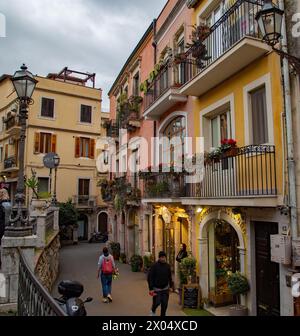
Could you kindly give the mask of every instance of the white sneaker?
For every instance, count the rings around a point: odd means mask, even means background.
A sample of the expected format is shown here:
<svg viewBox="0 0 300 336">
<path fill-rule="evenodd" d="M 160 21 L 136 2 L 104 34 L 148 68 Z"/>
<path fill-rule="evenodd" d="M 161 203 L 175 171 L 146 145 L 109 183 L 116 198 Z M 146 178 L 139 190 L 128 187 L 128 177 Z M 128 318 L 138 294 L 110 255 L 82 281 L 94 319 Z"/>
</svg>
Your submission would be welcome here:
<svg viewBox="0 0 300 336">
<path fill-rule="evenodd" d="M 150 315 L 148 316 L 154 316 L 152 317 L 156 316 L 156 312 L 155 314 L 151 309 Z"/>
<path fill-rule="evenodd" d="M 110 293 L 107 297 L 110 303 L 111 302 L 113 301 L 111 296 Z"/>
</svg>

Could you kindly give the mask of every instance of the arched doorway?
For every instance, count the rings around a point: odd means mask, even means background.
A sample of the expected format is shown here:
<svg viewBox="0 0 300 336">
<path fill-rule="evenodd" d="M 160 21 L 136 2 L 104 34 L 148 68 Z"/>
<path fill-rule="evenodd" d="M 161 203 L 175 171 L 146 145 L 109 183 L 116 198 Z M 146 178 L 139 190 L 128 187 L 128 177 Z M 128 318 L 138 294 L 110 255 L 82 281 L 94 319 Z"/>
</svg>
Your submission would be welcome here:
<svg viewBox="0 0 300 336">
<path fill-rule="evenodd" d="M 101 212 L 98 216 L 98 232 L 103 233 L 108 233 L 108 216 L 106 212 Z"/>
<path fill-rule="evenodd" d="M 77 223 L 78 225 L 78 238 L 81 242 L 82 241 L 88 240 L 88 218 L 86 215 L 82 214 L 81 214 L 78 219 Z"/>
<path fill-rule="evenodd" d="M 208 298 L 213 305 L 218 306 L 225 306 L 233 303 L 233 298 L 229 291 L 225 277 L 228 272 L 234 272 L 238 271 L 245 273 L 245 259 L 246 254 L 244 234 L 245 229 L 244 224 L 236 221 L 231 215 L 223 211 L 217 210 L 211 212 L 201 220 L 200 227 L 199 248 L 200 284 L 203 296 Z"/>
<path fill-rule="evenodd" d="M 233 303 L 233 297 L 228 287 L 226 278 L 229 271 L 233 273 L 240 271 L 240 257 L 238 248 L 239 246 L 239 241 L 238 236 L 234 228 L 230 224 L 223 220 L 214 220 L 207 226 L 208 242 L 208 247 L 209 251 L 208 255 L 209 263 L 208 261 L 209 269 L 209 297 L 214 306 L 225 306 Z"/>
</svg>

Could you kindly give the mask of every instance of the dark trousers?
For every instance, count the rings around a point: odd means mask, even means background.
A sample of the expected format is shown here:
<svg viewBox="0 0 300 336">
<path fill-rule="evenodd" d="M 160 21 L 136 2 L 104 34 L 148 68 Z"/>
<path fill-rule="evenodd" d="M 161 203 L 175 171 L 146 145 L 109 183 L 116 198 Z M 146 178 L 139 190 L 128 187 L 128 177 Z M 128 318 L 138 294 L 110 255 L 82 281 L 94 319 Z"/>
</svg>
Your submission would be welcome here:
<svg viewBox="0 0 300 336">
<path fill-rule="evenodd" d="M 166 312 L 168 307 L 169 297 L 169 290 L 163 290 L 165 291 L 161 291 L 155 292 L 157 295 L 153 297 L 153 299 L 152 312 L 155 313 L 158 307 L 161 306 L 161 316 L 164 317 L 166 316 Z"/>
</svg>

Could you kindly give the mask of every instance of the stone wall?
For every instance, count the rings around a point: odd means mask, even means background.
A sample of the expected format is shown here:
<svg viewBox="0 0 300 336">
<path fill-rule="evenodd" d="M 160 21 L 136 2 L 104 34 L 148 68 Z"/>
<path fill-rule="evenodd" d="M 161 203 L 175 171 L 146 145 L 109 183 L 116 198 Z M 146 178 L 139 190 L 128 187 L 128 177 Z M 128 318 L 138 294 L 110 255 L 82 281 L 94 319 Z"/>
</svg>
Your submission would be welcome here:
<svg viewBox="0 0 300 336">
<path fill-rule="evenodd" d="M 58 276 L 59 270 L 59 255 L 60 243 L 59 234 L 55 233 L 53 237 L 49 241 L 46 247 L 42 250 L 40 252 L 37 256 L 36 266 L 35 269 L 35 273 L 38 278 L 44 287 L 50 292 L 51 292 L 54 284 Z"/>
</svg>

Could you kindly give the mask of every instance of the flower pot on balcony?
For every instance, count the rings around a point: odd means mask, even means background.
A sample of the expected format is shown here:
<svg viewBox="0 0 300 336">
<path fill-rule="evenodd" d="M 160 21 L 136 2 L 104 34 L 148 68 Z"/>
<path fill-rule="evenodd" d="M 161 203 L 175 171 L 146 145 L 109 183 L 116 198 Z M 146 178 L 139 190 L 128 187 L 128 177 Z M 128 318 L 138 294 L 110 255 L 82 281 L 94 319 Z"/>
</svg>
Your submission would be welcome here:
<svg viewBox="0 0 300 336">
<path fill-rule="evenodd" d="M 233 157 L 237 156 L 239 151 L 238 147 L 233 147 L 224 152 L 224 156 L 227 157 Z"/>
</svg>

